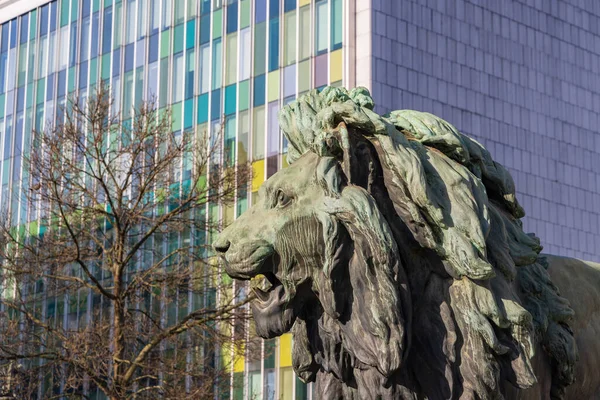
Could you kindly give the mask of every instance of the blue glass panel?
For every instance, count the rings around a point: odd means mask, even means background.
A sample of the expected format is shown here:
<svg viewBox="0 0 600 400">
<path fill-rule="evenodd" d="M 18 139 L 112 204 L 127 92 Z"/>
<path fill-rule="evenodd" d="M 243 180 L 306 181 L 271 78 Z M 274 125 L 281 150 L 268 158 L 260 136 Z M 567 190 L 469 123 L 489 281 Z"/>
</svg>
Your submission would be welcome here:
<svg viewBox="0 0 600 400">
<path fill-rule="evenodd" d="M 4 149 L 4 158 L 5 160 L 9 158 L 10 156 L 11 151 L 10 144 L 11 146 L 12 132 L 12 124 L 7 121 L 6 126 L 5 133 L 5 137 L 4 144 L 5 142 Z"/>
<path fill-rule="evenodd" d="M 209 0 L 201 0 L 201 15 L 209 14 L 210 12 L 210 5 L 211 1 Z"/>
<path fill-rule="evenodd" d="M 17 88 L 17 99 L 16 103 L 17 113 L 22 112 L 24 108 L 25 100 L 25 86 L 24 86 Z"/>
<path fill-rule="evenodd" d="M 184 102 L 184 129 L 189 129 L 192 127 L 193 121 L 193 99 L 189 99 Z"/>
<path fill-rule="evenodd" d="M 208 43 L 210 39 L 210 15 L 204 15 L 201 17 L 200 24 L 200 43 L 203 44 Z"/>
<path fill-rule="evenodd" d="M 279 67 L 279 18 L 275 18 L 270 20 L 269 43 L 269 71 L 273 71 Z"/>
<path fill-rule="evenodd" d="M 269 9 L 269 18 L 274 18 L 279 16 L 279 0 L 270 0 Z"/>
<path fill-rule="evenodd" d="M 255 5 L 255 23 L 259 23 L 265 21 L 266 19 L 266 0 L 256 0 Z"/>
<path fill-rule="evenodd" d="M 57 26 L 57 2 L 54 2 L 50 4 L 50 32 L 54 32 L 56 30 Z"/>
<path fill-rule="evenodd" d="M 216 89 L 218 90 L 213 90 L 211 93 L 211 120 L 220 119 L 221 117 L 221 89 Z"/>
<path fill-rule="evenodd" d="M 55 83 L 56 75 L 57 74 L 53 73 L 47 76 L 47 83 L 46 100 L 49 101 L 53 99 L 54 98 L 55 88 Z"/>
<path fill-rule="evenodd" d="M 29 14 L 24 14 L 21 19 L 20 36 L 20 43 L 23 43 L 27 41 L 28 37 L 29 18 Z"/>
<path fill-rule="evenodd" d="M 186 31 L 186 48 L 189 49 L 193 47 L 194 47 L 195 43 L 196 21 L 195 19 L 191 19 L 191 20 L 187 22 Z"/>
<path fill-rule="evenodd" d="M 4 93 L 5 89 L 6 74 L 7 54 L 8 53 L 0 53 L 0 94 Z"/>
<path fill-rule="evenodd" d="M 8 50 L 9 30 L 9 23 L 5 23 L 2 27 L 1 37 L 0 48 L 0 52 L 5 52 Z"/>
<path fill-rule="evenodd" d="M 295 9 L 296 7 L 296 0 L 284 0 L 284 12 L 287 12 Z"/>
<path fill-rule="evenodd" d="M 134 44 L 132 43 L 126 46 L 125 45 L 124 56 L 124 64 L 125 72 L 127 72 L 131 71 L 134 67 L 134 54 L 135 56 L 134 48 Z"/>
<path fill-rule="evenodd" d="M 112 76 L 116 76 L 120 74 L 121 53 L 121 48 L 118 49 L 114 51 L 113 50 L 112 61 Z"/>
<path fill-rule="evenodd" d="M 149 63 L 152 63 L 158 60 L 159 48 L 159 35 L 158 33 L 151 36 L 150 37 L 149 49 L 148 60 Z"/>
<path fill-rule="evenodd" d="M 82 0 L 82 17 L 85 17 L 90 15 L 90 8 L 91 0 Z"/>
<path fill-rule="evenodd" d="M 49 25 L 49 7 L 48 5 L 44 5 L 41 9 L 40 18 L 40 36 L 44 36 L 48 33 Z"/>
<path fill-rule="evenodd" d="M 17 21 L 18 20 L 14 19 L 10 22 L 10 28 L 11 32 L 10 39 L 10 47 L 11 49 L 16 47 L 17 41 Z"/>
<path fill-rule="evenodd" d="M 86 60 L 85 62 L 81 63 L 79 70 L 79 88 L 82 89 L 86 87 L 87 86 L 88 68 L 88 63 Z"/>
<path fill-rule="evenodd" d="M 235 114 L 236 110 L 236 84 L 228 85 L 225 89 L 225 104 L 224 111 L 225 115 L 228 115 Z"/>
<path fill-rule="evenodd" d="M 102 54 L 106 54 L 106 53 L 110 52 L 111 48 L 112 23 L 112 7 L 109 7 L 104 10 L 103 29 L 102 50 Z"/>
<path fill-rule="evenodd" d="M 200 124 L 204 123 L 208 121 L 208 93 L 205 93 L 198 97 L 198 102 L 197 123 Z"/>
<path fill-rule="evenodd" d="M 255 77 L 254 80 L 254 85 L 253 102 L 254 108 L 265 104 L 265 73 Z"/>
<path fill-rule="evenodd" d="M 227 22 L 226 31 L 227 33 L 231 33 L 237 31 L 238 15 L 238 7 L 239 7 L 237 2 L 234 3 L 227 6 Z"/>
<path fill-rule="evenodd" d="M 76 61 L 77 50 L 76 52 L 77 46 L 75 45 L 77 42 L 77 30 L 78 26 L 77 22 L 73 22 L 71 25 L 70 34 L 70 51 L 69 66 L 71 67 L 75 66 L 77 59 Z"/>
<path fill-rule="evenodd" d="M 99 46 L 99 12 L 95 12 L 92 17 L 91 40 L 91 58 L 94 58 L 98 56 Z"/>
<path fill-rule="evenodd" d="M 57 94 L 59 98 L 64 96 L 66 91 L 66 70 L 62 70 L 58 72 L 58 81 Z"/>
</svg>

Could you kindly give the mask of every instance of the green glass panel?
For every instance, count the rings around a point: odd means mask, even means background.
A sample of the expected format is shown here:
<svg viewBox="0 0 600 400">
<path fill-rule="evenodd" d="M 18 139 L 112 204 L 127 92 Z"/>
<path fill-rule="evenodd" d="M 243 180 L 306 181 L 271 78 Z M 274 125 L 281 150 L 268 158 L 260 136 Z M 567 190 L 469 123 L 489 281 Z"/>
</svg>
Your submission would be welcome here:
<svg viewBox="0 0 600 400">
<path fill-rule="evenodd" d="M 81 0 L 71 0 L 71 5 L 72 3 L 71 10 L 71 21 L 76 21 L 78 18 L 79 12 L 78 14 L 79 8 L 79 1 Z"/>
<path fill-rule="evenodd" d="M 112 0 L 104 0 L 104 8 L 106 8 L 112 5 Z"/>
<path fill-rule="evenodd" d="M 33 97 L 34 85 L 35 84 L 31 83 L 27 85 L 27 90 L 26 88 L 27 93 L 26 100 L 26 108 L 29 109 L 33 104 Z"/>
<path fill-rule="evenodd" d="M 236 111 L 236 84 L 228 85 L 225 89 L 225 105 L 224 109 L 225 115 L 230 115 L 235 113 Z"/>
<path fill-rule="evenodd" d="M 297 377 L 296 378 L 296 395 L 295 399 L 298 400 L 306 400 L 307 398 L 307 385 L 303 382 Z"/>
<path fill-rule="evenodd" d="M 92 5 L 92 12 L 95 12 L 99 10 L 100 8 L 100 0 L 93 0 Z"/>
<path fill-rule="evenodd" d="M 167 57 L 169 55 L 171 46 L 170 45 L 171 40 L 170 42 L 171 37 L 170 34 L 171 32 L 169 28 L 161 33 L 160 57 L 161 58 Z"/>
<path fill-rule="evenodd" d="M 236 372 L 235 374 L 234 372 L 233 383 L 233 400 L 243 400 L 244 398 L 244 373 L 242 372 Z"/>
<path fill-rule="evenodd" d="M 249 84 L 250 80 L 246 80 L 239 83 L 239 107 L 240 111 L 245 110 L 249 108 L 250 95 L 249 90 Z"/>
<path fill-rule="evenodd" d="M 196 19 L 192 19 L 187 22 L 186 27 L 186 48 L 189 49 L 195 46 Z"/>
<path fill-rule="evenodd" d="M 255 34 L 254 43 L 265 44 L 261 45 L 254 46 L 254 76 L 260 75 L 265 73 L 266 67 L 266 25 L 265 21 L 255 25 Z"/>
<path fill-rule="evenodd" d="M 249 0 L 242 0 L 240 4 L 241 8 L 240 13 L 240 28 L 244 28 L 249 26 L 250 25 L 251 17 L 251 1 Z"/>
<path fill-rule="evenodd" d="M 222 9 L 218 9 L 220 10 L 214 12 L 213 15 L 213 28 L 212 32 L 213 38 L 214 39 L 218 38 L 222 36 Z M 259 43 L 261 42 L 256 42 Z"/>
<path fill-rule="evenodd" d="M 173 43 L 174 48 L 173 53 L 178 53 L 182 51 L 184 46 L 184 24 L 178 24 L 174 29 L 174 45 Z"/>
<path fill-rule="evenodd" d="M 71 67 L 68 71 L 68 92 L 70 93 L 74 91 L 75 89 L 75 67 Z"/>
<path fill-rule="evenodd" d="M 208 112 L 209 98 L 208 93 L 205 93 L 198 97 L 198 99 L 197 124 L 201 124 L 207 122 L 208 120 Z"/>
<path fill-rule="evenodd" d="M 110 69 L 111 65 L 110 64 L 111 60 L 110 53 L 109 53 L 102 56 L 101 75 L 101 79 L 104 80 L 108 80 L 110 76 Z"/>
<path fill-rule="evenodd" d="M 36 100 L 36 104 L 40 104 L 44 103 L 45 97 L 45 78 L 43 78 L 37 81 Z"/>
<path fill-rule="evenodd" d="M 68 0 L 62 0 L 60 6 L 60 25 L 61 27 L 67 25 L 69 21 L 69 9 L 70 1 Z"/>
<path fill-rule="evenodd" d="M 30 13 L 30 31 L 29 36 L 30 40 L 35 38 L 37 33 L 37 8 Z"/>
<path fill-rule="evenodd" d="M 274 368 L 275 366 L 276 339 L 269 339 L 264 341 L 264 367 L 265 369 Z"/>
<path fill-rule="evenodd" d="M 342 42 L 342 0 L 331 0 L 331 51 L 341 48 Z"/>
<path fill-rule="evenodd" d="M 95 84 L 97 80 L 97 58 L 93 58 L 90 62 L 89 78 L 90 82 L 90 86 Z"/>
<path fill-rule="evenodd" d="M 2 118 L 4 117 L 5 103 L 5 95 L 3 94 L 1 95 L 0 96 L 0 118 Z"/>
<path fill-rule="evenodd" d="M 193 112 L 194 104 L 193 99 L 189 99 L 184 102 L 184 129 L 189 129 L 192 127 L 193 123 Z"/>
<path fill-rule="evenodd" d="M 182 120 L 181 116 L 182 104 L 180 101 L 179 103 L 173 104 L 171 109 L 172 113 L 172 131 L 180 131 L 182 127 Z"/>
</svg>

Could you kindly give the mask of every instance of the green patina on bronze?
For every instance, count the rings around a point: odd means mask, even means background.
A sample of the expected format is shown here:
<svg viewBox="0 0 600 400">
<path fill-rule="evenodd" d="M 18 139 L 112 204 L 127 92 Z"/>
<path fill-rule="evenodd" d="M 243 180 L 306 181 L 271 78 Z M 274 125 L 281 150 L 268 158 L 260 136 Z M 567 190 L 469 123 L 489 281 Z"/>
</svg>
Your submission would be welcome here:
<svg viewBox="0 0 600 400">
<path fill-rule="evenodd" d="M 574 383 L 577 346 L 569 324 L 575 313 L 550 279 L 539 238 L 523 232 L 520 219 L 525 213 L 516 198 L 513 178 L 481 144 L 457 131 L 451 124 L 431 114 L 403 109 L 382 116 L 373 112 L 373 100 L 364 87 L 351 90 L 327 87 L 322 92 L 312 91 L 280 110 L 280 126 L 289 141 L 288 167 L 271 177 L 261 189 L 259 201 L 221 234 L 215 245 L 230 275 L 243 280 L 263 275 L 253 307 L 258 335 L 270 338 L 291 330 L 294 335 L 293 357 L 295 372 L 306 381 L 317 381 L 318 398 L 499 398 L 511 395 L 506 383 L 523 390 L 535 386 L 539 376 L 550 376 L 544 387 L 522 398 L 565 397 L 565 388 Z M 542 367 L 533 358 L 542 348 L 547 358 Z M 550 263 L 563 263 L 549 256 Z"/>
</svg>

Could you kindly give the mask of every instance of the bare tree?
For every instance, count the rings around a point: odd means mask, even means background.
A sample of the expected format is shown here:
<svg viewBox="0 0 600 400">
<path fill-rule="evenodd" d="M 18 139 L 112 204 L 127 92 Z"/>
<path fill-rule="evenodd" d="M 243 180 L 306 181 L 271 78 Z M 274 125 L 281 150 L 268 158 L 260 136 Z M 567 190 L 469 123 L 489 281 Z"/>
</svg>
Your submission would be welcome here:
<svg viewBox="0 0 600 400">
<path fill-rule="evenodd" d="M 87 101 L 72 100 L 64 111 L 64 123 L 33 135 L 32 151 L 24 161 L 30 188 L 23 198 L 29 208 L 29 224 L 18 224 L 7 214 L 0 227 L 0 256 L 3 262 L 0 301 L 0 393 L 21 398 L 84 397 L 98 389 L 111 399 L 140 398 L 207 398 L 228 376 L 230 367 L 219 354 L 241 346 L 246 335 L 238 332 L 247 316 L 245 289 L 232 284 L 211 259 L 207 244 L 221 222 L 219 209 L 232 206 L 237 195 L 246 192 L 251 172 L 247 165 L 234 165 L 219 134 L 172 133 L 170 112 L 156 109 L 153 103 L 144 104 L 127 120 L 114 113 L 107 89 L 102 87 Z"/>
</svg>

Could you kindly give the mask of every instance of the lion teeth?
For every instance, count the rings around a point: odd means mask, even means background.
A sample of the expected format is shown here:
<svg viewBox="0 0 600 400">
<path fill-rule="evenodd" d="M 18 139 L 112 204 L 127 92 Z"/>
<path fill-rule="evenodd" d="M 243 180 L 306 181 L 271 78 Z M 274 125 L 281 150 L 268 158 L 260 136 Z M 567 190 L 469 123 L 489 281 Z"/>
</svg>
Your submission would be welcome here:
<svg viewBox="0 0 600 400">
<path fill-rule="evenodd" d="M 251 286 L 253 289 L 257 289 L 263 292 L 267 292 L 273 287 L 272 283 L 268 280 L 266 276 L 262 274 L 257 275 L 251 279 Z"/>
</svg>

